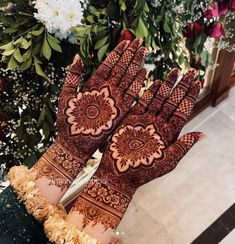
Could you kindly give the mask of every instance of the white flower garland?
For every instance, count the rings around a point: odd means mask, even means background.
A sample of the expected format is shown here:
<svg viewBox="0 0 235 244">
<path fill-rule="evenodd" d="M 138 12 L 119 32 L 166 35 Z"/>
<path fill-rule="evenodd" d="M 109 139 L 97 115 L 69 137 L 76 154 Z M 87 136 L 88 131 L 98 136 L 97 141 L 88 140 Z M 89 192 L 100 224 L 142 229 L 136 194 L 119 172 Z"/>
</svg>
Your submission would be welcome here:
<svg viewBox="0 0 235 244">
<path fill-rule="evenodd" d="M 71 28 L 76 26 L 80 24 L 83 16 L 81 4 L 79 0 L 66 0 L 68 1 L 60 0 L 33 0 L 34 8 L 38 10 L 33 16 L 45 25 L 48 32 L 53 34 L 61 40 L 64 39 L 68 39 L 72 43 L 76 42 L 72 32 L 71 33 Z"/>
</svg>

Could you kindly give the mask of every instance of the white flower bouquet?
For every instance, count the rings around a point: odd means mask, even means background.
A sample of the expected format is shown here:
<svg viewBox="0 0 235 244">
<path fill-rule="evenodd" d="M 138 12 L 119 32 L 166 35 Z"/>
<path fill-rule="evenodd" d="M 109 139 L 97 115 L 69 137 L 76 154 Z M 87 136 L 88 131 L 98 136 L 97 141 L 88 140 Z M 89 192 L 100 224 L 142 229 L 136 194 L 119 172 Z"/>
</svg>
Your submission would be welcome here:
<svg viewBox="0 0 235 244">
<path fill-rule="evenodd" d="M 77 26 L 81 23 L 82 15 L 82 10 L 80 2 L 77 0 L 66 0 L 68 1 L 60 0 L 36 0 L 31 3 L 33 3 L 34 7 L 37 11 L 34 15 L 34 17 L 45 25 L 48 32 L 54 35 L 61 40 L 63 39 L 67 39 L 74 44 L 76 41 L 70 28 Z"/>
</svg>

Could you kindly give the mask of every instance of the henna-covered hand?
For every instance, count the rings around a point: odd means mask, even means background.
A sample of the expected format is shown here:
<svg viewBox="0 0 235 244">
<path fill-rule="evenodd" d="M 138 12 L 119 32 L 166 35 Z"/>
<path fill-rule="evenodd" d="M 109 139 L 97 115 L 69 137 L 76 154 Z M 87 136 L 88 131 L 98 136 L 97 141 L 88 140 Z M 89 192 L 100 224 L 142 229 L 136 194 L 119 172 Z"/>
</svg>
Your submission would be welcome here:
<svg viewBox="0 0 235 244">
<path fill-rule="evenodd" d="M 175 88 L 173 88 L 179 74 L 179 69 L 173 69 L 169 74 L 167 80 L 163 81 L 156 81 L 144 94 L 139 102 L 134 106 L 132 110 L 116 130 L 111 139 L 104 153 L 100 166 L 71 210 L 70 215 L 77 213 L 83 217 L 83 225 L 84 229 L 89 223 L 93 226 L 101 224 L 105 230 L 111 229 L 115 229 L 119 223 L 129 204 L 136 189 L 142 185 L 173 170 L 181 159 L 202 136 L 202 132 L 194 132 L 184 135 L 177 140 L 178 136 L 188 117 L 191 113 L 202 85 L 202 81 L 195 81 L 196 73 L 195 69 L 190 69 L 184 76 Z"/>
<path fill-rule="evenodd" d="M 139 38 L 130 43 L 129 41 L 122 41 L 111 53 L 101 65 L 93 76 L 77 92 L 80 79 L 83 72 L 83 66 L 80 57 L 76 56 L 71 66 L 59 99 L 58 113 L 57 117 L 58 135 L 53 144 L 36 164 L 33 169 L 37 174 L 39 179 L 45 178 L 49 180 L 50 184 L 54 185 L 64 191 L 66 190 L 88 160 L 97 149 L 108 137 L 114 128 L 130 109 L 143 85 L 146 74 L 145 70 L 141 68 L 142 61 L 146 53 L 146 48 L 142 47 L 143 40 Z"/>
</svg>

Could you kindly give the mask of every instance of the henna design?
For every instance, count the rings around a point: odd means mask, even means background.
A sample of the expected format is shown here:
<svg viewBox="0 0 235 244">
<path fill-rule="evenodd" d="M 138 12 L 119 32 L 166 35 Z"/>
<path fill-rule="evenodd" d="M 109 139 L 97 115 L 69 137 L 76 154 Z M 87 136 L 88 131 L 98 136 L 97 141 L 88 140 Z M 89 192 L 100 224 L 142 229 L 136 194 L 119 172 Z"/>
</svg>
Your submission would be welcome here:
<svg viewBox="0 0 235 244">
<path fill-rule="evenodd" d="M 59 145 L 55 143 L 43 154 L 43 155 L 37 162 L 34 167 L 33 169 L 36 173 L 37 174 L 37 178 L 47 177 L 50 181 L 50 185 L 55 185 L 63 190 L 69 187 L 73 180 L 81 170 L 82 169 L 84 165 L 80 159 L 76 158 L 69 153 L 66 149 Z"/>
<path fill-rule="evenodd" d="M 191 112 L 200 89 L 200 85 L 190 85 L 182 92 L 182 83 L 188 80 L 185 77 L 193 77 L 190 71 L 183 79 L 170 94 L 170 87 L 173 87 L 173 81 L 170 86 L 168 81 L 162 85 L 159 91 L 159 87 L 151 94 L 151 90 L 147 90 L 140 101 L 138 102 L 116 130 L 104 152 L 99 168 L 75 203 L 71 211 L 77 211 L 84 217 L 83 222 L 83 227 L 90 223 L 93 225 L 99 223 L 103 225 L 104 229 L 110 228 L 115 229 L 119 223 L 129 204 L 136 189 L 142 185 L 154 179 L 170 172 L 176 167 L 180 160 L 201 137 L 201 132 L 195 132 L 185 135 L 176 141 L 182 127 Z M 156 97 L 162 94 L 164 97 L 162 107 L 158 115 L 154 113 L 152 103 L 156 103 Z M 174 93 L 172 100 L 177 101 L 175 112 L 169 120 L 161 116 L 164 107 L 164 112 L 168 112 L 167 118 L 171 114 L 172 108 L 168 99 Z M 173 71 L 168 77 L 176 80 L 176 70 Z M 178 113 L 184 115 L 184 119 L 178 116 Z M 175 126 L 180 122 L 180 129 Z M 157 86 L 158 81 L 153 87 Z"/>
<path fill-rule="evenodd" d="M 79 198 L 79 204 L 77 204 L 73 207 L 72 211 L 77 211 L 83 214 L 85 217 L 83 220 L 83 228 L 85 228 L 91 221 L 93 226 L 98 223 L 101 223 L 106 231 L 109 227 L 113 229 L 117 226 L 126 210 L 131 199 L 127 194 L 120 192 L 120 189 L 116 189 L 110 185 L 109 186 L 105 184 L 100 182 L 96 178 L 94 179 L 93 177 L 87 185 L 83 195 Z M 92 204 L 89 203 L 92 202 Z M 105 208 L 102 207 L 105 206 Z"/>
<path fill-rule="evenodd" d="M 108 130 L 113 126 L 113 122 L 116 118 L 118 114 L 118 110 L 115 106 L 115 102 L 110 96 L 110 92 L 108 87 L 103 87 L 100 91 L 94 90 L 90 92 L 78 93 L 77 97 L 69 99 L 68 106 L 65 113 L 67 116 L 67 120 L 70 125 L 70 134 L 75 135 L 82 134 L 96 136 L 102 133 L 106 130 Z"/>
<path fill-rule="evenodd" d="M 141 126 L 124 125 L 126 126 L 120 129 L 113 135 L 111 144 L 110 145 L 110 151 L 112 152 L 112 156 L 114 164 L 118 172 L 121 173 L 126 172 L 130 167 L 134 169 L 138 168 L 141 165 L 149 166 L 153 164 L 154 159 L 160 159 L 163 155 L 163 150 L 165 147 L 164 143 L 161 139 L 161 137 L 156 131 L 153 124 L 151 124 L 145 127 Z"/>
<path fill-rule="evenodd" d="M 76 56 L 67 76 L 65 83 L 60 95 L 57 119 L 58 134 L 53 145 L 42 157 L 34 167 L 34 171 L 37 171 L 38 178 L 45 177 L 49 179 L 50 183 L 55 185 L 63 190 L 68 187 L 95 151 L 103 144 L 117 124 L 118 124 L 132 107 L 134 100 L 127 91 L 134 86 L 135 95 L 138 94 L 144 81 L 146 72 L 140 67 L 147 49 L 141 47 L 144 40 L 137 38 L 131 44 L 128 40 L 120 43 L 101 65 L 96 73 L 77 91 L 83 68 L 82 62 L 79 56 Z M 130 71 L 127 67 L 131 67 Z"/>
</svg>

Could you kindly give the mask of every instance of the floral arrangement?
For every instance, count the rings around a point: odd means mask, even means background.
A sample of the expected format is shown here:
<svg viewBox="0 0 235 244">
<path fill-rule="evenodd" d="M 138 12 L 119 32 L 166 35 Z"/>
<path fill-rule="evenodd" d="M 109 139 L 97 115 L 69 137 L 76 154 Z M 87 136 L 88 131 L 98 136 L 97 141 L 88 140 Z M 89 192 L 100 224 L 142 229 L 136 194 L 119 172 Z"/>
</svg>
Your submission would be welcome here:
<svg viewBox="0 0 235 244">
<path fill-rule="evenodd" d="M 107 0 L 98 1 L 92 0 L 79 1 L 75 0 L 64 1 L 60 0 L 1 0 L 0 5 L 0 55 L 2 61 L 0 65 L 0 163 L 7 163 L 7 168 L 16 163 L 25 163 L 30 166 L 39 158 L 42 152 L 52 141 L 56 132 L 55 123 L 58 96 L 67 68 L 76 52 L 81 56 L 86 68 L 84 80 L 91 75 L 109 52 L 121 41 L 125 39 L 132 40 L 136 37 L 142 37 L 149 52 L 145 60 L 146 66 L 150 72 L 152 79 L 163 78 L 172 67 L 186 68 L 191 65 L 197 68 L 202 76 L 210 63 L 210 56 L 204 44 L 210 38 L 220 38 L 219 46 L 233 50 L 234 46 L 229 48 L 223 38 L 232 35 L 226 23 L 234 20 L 235 0 L 204 0 L 199 3 L 194 0 L 117 0 L 113 1 Z"/>
<path fill-rule="evenodd" d="M 33 14 L 35 18 L 45 25 L 48 32 L 53 34 L 61 40 L 64 39 L 68 39 L 72 43 L 76 43 L 77 41 L 73 35 L 71 28 L 77 26 L 81 24 L 82 14 L 82 10 L 80 2 L 76 0 L 71 0 L 66 2 L 66 8 L 65 5 L 65 1 L 61 0 L 49 0 L 45 1 L 39 0 L 41 1 L 35 0 L 37 1 L 33 1 L 33 5 L 37 12 Z"/>
</svg>

